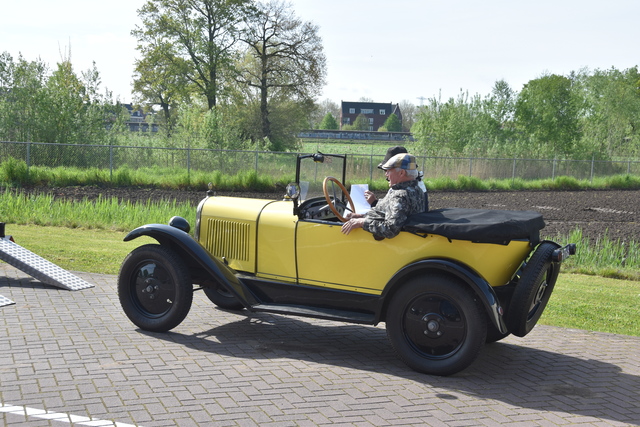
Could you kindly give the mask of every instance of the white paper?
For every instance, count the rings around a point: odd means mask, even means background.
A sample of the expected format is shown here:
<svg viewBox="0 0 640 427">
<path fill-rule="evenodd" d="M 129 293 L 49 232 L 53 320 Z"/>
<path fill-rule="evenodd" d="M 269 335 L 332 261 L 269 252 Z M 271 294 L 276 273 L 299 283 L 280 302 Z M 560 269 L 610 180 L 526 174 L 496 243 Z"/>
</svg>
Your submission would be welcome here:
<svg viewBox="0 0 640 427">
<path fill-rule="evenodd" d="M 366 200 L 364 193 L 368 190 L 368 184 L 352 184 L 350 194 L 356 209 L 356 213 L 363 214 L 367 212 L 370 208 L 369 204 Z"/>
</svg>

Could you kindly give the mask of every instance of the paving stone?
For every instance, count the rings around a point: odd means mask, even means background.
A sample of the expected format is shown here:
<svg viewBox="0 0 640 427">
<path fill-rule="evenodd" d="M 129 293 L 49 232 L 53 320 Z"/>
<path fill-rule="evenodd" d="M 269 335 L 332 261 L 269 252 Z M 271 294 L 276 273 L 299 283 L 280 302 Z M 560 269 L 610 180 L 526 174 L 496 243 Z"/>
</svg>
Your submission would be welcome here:
<svg viewBox="0 0 640 427">
<path fill-rule="evenodd" d="M 185 322 L 167 334 L 142 332 L 129 321 L 118 304 L 115 276 L 83 273 L 74 273 L 95 287 L 72 292 L 42 284 L 10 266 L 0 263 L 0 293 L 16 303 L 0 307 L 0 407 L 15 407 L 21 410 L 0 413 L 0 425 L 51 426 L 52 420 L 38 418 L 38 413 L 66 414 L 67 420 L 90 420 L 146 426 L 295 426 L 342 425 L 463 426 L 640 425 L 640 338 L 578 330 L 539 326 L 524 339 L 512 337 L 485 347 L 475 364 L 452 377 L 433 377 L 414 372 L 398 360 L 388 342 L 383 324 L 374 327 L 264 314 L 234 313 L 216 309 L 201 292 L 194 295 L 194 305 Z"/>
</svg>

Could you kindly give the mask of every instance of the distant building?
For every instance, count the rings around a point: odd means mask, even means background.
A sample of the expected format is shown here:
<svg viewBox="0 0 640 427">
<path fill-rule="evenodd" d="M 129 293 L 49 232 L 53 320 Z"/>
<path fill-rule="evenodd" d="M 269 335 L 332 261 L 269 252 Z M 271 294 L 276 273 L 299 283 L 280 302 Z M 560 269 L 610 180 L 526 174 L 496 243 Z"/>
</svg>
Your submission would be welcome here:
<svg viewBox="0 0 640 427">
<path fill-rule="evenodd" d="M 348 102 L 342 101 L 341 106 L 341 113 L 340 122 L 341 130 L 344 125 L 353 125 L 357 117 L 362 114 L 368 119 L 369 125 L 369 131 L 376 131 L 384 124 L 386 120 L 391 114 L 395 114 L 402 124 L 402 115 L 398 104 L 388 103 L 356 102 Z"/>
<path fill-rule="evenodd" d="M 126 124 L 131 132 L 148 132 L 150 131 L 154 133 L 158 131 L 158 124 L 150 124 L 145 121 L 147 116 L 140 108 L 136 108 L 131 104 L 122 104 L 128 110 L 130 117 L 126 122 Z"/>
</svg>

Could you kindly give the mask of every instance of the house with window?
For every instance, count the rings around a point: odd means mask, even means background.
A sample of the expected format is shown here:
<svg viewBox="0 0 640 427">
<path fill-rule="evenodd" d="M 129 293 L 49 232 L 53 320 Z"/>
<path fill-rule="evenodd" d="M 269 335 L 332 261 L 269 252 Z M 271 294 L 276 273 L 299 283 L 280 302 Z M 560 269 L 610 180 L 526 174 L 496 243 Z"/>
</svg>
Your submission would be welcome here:
<svg viewBox="0 0 640 427">
<path fill-rule="evenodd" d="M 389 115 L 395 114 L 402 123 L 402 115 L 398 104 L 388 103 L 358 102 L 349 102 L 341 101 L 341 113 L 340 122 L 341 130 L 344 125 L 353 125 L 357 117 L 361 114 L 365 116 L 369 123 L 369 131 L 377 131 L 385 122 Z"/>
<path fill-rule="evenodd" d="M 135 132 L 158 132 L 158 124 L 149 124 L 146 120 L 148 114 L 144 112 L 140 107 L 136 107 L 132 104 L 122 104 L 128 111 L 130 116 L 126 123 L 130 131 Z"/>
</svg>

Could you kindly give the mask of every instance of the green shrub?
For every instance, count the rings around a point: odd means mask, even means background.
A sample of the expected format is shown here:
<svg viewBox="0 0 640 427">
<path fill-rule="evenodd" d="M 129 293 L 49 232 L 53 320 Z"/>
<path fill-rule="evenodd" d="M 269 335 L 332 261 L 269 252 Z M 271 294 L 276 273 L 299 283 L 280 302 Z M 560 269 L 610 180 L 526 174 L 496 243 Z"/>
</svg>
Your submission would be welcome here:
<svg viewBox="0 0 640 427">
<path fill-rule="evenodd" d="M 20 184 L 25 184 L 29 182 L 29 173 L 26 162 L 21 160 L 18 160 L 10 156 L 9 158 L 0 164 L 0 178 L 3 182 L 15 185 Z"/>
</svg>

